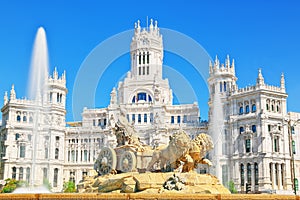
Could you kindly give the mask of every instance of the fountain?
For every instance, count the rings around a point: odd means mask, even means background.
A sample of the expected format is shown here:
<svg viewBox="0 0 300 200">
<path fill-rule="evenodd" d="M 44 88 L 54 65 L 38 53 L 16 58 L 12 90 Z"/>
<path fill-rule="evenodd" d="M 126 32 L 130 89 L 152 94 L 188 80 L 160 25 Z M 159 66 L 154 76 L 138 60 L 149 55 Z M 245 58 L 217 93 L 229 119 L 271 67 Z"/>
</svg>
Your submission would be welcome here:
<svg viewBox="0 0 300 200">
<path fill-rule="evenodd" d="M 29 181 L 29 187 L 18 188 L 14 193 L 49 193 L 48 189 L 42 185 L 42 181 L 37 179 L 36 174 L 40 172 L 38 170 L 42 167 L 39 163 L 40 157 L 39 153 L 42 149 L 44 144 L 38 141 L 43 141 L 43 137 L 46 136 L 45 133 L 49 133 L 49 130 L 45 130 L 45 126 L 40 126 L 43 122 L 43 116 L 47 115 L 48 110 L 47 105 L 48 100 L 47 98 L 48 88 L 47 84 L 48 76 L 48 51 L 45 31 L 41 26 L 37 32 L 33 48 L 29 77 L 28 96 L 33 105 L 33 119 L 32 138 L 31 153 L 32 151 L 31 175 Z"/>
</svg>

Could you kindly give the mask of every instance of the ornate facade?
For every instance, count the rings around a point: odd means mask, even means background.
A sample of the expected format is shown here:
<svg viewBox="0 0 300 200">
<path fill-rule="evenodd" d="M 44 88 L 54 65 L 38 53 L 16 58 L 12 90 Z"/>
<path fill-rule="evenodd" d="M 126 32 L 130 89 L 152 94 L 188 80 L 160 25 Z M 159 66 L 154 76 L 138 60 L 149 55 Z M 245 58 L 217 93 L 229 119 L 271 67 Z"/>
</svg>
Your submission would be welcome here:
<svg viewBox="0 0 300 200">
<path fill-rule="evenodd" d="M 200 166 L 200 172 L 209 172 L 215 174 L 226 186 L 229 181 L 234 181 L 236 188 L 241 192 L 246 192 L 246 184 L 252 192 L 259 192 L 275 191 L 279 193 L 291 193 L 298 183 L 300 176 L 300 152 L 297 148 L 300 144 L 300 126 L 296 126 L 300 117 L 300 113 L 287 113 L 287 97 L 284 76 L 281 76 L 279 87 L 266 85 L 260 69 L 255 85 L 244 88 L 239 88 L 236 82 L 235 65 L 228 57 L 223 65 L 217 59 L 209 65 L 209 76 L 208 81 L 210 96 L 208 101 L 209 109 L 209 123 L 200 122 L 200 111 L 197 103 L 182 105 L 173 105 L 172 91 L 167 80 L 162 78 L 163 48 L 163 41 L 157 23 L 151 20 L 150 26 L 142 29 L 138 20 L 136 24 L 130 47 L 131 68 L 124 80 L 118 84 L 118 88 L 113 88 L 110 94 L 110 104 L 105 108 L 84 108 L 82 115 L 82 121 L 65 123 L 66 78 L 65 73 L 59 78 L 56 69 L 47 82 L 49 86 L 42 101 L 37 104 L 25 99 L 17 99 L 13 86 L 10 92 L 10 98 L 6 93 L 2 110 L 2 122 L 0 142 L 0 179 L 13 178 L 41 185 L 45 178 L 53 185 L 53 191 L 62 191 L 63 182 L 71 180 L 77 183 L 92 169 L 101 147 L 116 147 L 117 142 L 112 130 L 112 124 L 118 120 L 121 113 L 125 113 L 126 118 L 134 127 L 138 134 L 140 141 L 153 147 L 168 143 L 170 137 L 176 130 L 183 129 L 193 138 L 200 133 L 209 133 L 213 139 L 215 148 L 209 155 L 215 166 L 209 169 L 204 166 Z M 295 174 L 295 184 L 292 180 Z"/>
</svg>

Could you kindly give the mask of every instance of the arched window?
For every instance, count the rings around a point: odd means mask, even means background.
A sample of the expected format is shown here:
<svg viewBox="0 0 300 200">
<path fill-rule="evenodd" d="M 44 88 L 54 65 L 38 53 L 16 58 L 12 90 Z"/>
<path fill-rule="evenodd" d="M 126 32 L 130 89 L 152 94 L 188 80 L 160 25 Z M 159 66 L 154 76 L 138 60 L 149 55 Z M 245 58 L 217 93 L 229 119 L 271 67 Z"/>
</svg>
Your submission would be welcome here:
<svg viewBox="0 0 300 200">
<path fill-rule="evenodd" d="M 132 99 L 132 103 L 135 103 L 136 99 L 135 95 Z"/>
<path fill-rule="evenodd" d="M 252 104 L 252 112 L 256 112 L 256 104 Z"/>
<path fill-rule="evenodd" d="M 142 100 L 146 101 L 147 99 L 146 100 L 147 94 L 145 92 L 142 92 L 138 93 L 138 94 L 137 98 L 138 96 L 137 100 L 139 101 Z"/>
<path fill-rule="evenodd" d="M 26 122 L 27 120 L 27 116 L 25 114 L 23 117 L 23 122 Z"/>
<path fill-rule="evenodd" d="M 254 168 L 255 172 L 254 176 L 255 174 L 255 185 L 258 185 L 259 175 L 258 171 L 259 173 L 258 168 L 258 164 L 256 163 L 254 163 Z"/>
<path fill-rule="evenodd" d="M 226 92 L 227 88 L 226 82 L 224 82 L 223 86 L 224 84 L 224 92 Z"/>
<path fill-rule="evenodd" d="M 143 64 L 145 64 L 145 51 L 143 54 Z"/>
<path fill-rule="evenodd" d="M 59 157 L 59 149 L 57 147 L 55 150 L 55 159 L 58 159 Z"/>
<path fill-rule="evenodd" d="M 255 133 L 256 133 L 256 125 L 252 125 L 252 132 Z"/>
<path fill-rule="evenodd" d="M 298 179 L 296 177 L 295 179 L 295 183 L 294 181 L 295 185 L 295 190 L 298 191 L 299 189 Z"/>
<path fill-rule="evenodd" d="M 151 102 L 152 102 L 152 98 L 149 94 L 148 96 L 148 101 Z"/>
<path fill-rule="evenodd" d="M 55 168 L 54 171 L 53 183 L 53 187 L 57 187 L 58 177 L 58 168 Z"/>
<path fill-rule="evenodd" d="M 48 172 L 47 168 L 43 168 L 43 178 L 44 180 L 48 178 Z"/>
<path fill-rule="evenodd" d="M 241 126 L 239 131 L 241 135 L 244 131 L 244 127 Z"/>
<path fill-rule="evenodd" d="M 20 122 L 21 121 L 21 117 L 20 114 L 18 114 L 16 120 L 17 118 L 17 122 Z"/>
<path fill-rule="evenodd" d="M 247 183 L 251 185 L 251 177 L 252 179 L 251 172 L 251 165 L 249 162 L 247 165 Z"/>
<path fill-rule="evenodd" d="M 246 105 L 245 110 L 246 113 L 249 113 L 250 111 L 249 105 Z"/>
<path fill-rule="evenodd" d="M 241 185 L 243 188 L 244 184 L 244 166 L 242 163 L 240 166 L 240 173 Z"/>
<path fill-rule="evenodd" d="M 271 107 L 271 111 L 274 111 L 274 105 L 272 103 Z"/>
<path fill-rule="evenodd" d="M 174 124 L 174 116 L 171 116 L 171 124 Z"/>
<path fill-rule="evenodd" d="M 23 167 L 20 167 L 19 170 L 19 180 L 23 180 L 23 175 L 24 171 L 23 173 Z"/>
<path fill-rule="evenodd" d="M 30 169 L 28 166 L 26 169 L 26 180 L 28 184 L 30 180 Z"/>
<path fill-rule="evenodd" d="M 220 92 L 222 92 L 222 82 L 220 82 Z"/>
<path fill-rule="evenodd" d="M 84 161 L 87 162 L 88 158 L 88 151 L 86 150 L 84 150 Z"/>
<path fill-rule="evenodd" d="M 20 134 L 18 133 L 15 134 L 15 138 L 16 142 L 20 137 Z"/>
<path fill-rule="evenodd" d="M 12 179 L 16 179 L 16 171 L 17 171 L 16 167 L 13 167 L 12 170 Z"/>
<path fill-rule="evenodd" d="M 29 122 L 32 123 L 33 121 L 33 117 L 31 115 L 29 118 Z"/>
<path fill-rule="evenodd" d="M 239 112 L 240 115 L 243 114 L 243 106 L 241 106 L 240 105 Z"/>
<path fill-rule="evenodd" d="M 285 171 L 284 164 L 281 164 L 281 181 L 282 179 L 281 183 L 282 181 L 282 186 L 286 185 L 285 184 L 285 180 L 284 175 Z"/>
</svg>

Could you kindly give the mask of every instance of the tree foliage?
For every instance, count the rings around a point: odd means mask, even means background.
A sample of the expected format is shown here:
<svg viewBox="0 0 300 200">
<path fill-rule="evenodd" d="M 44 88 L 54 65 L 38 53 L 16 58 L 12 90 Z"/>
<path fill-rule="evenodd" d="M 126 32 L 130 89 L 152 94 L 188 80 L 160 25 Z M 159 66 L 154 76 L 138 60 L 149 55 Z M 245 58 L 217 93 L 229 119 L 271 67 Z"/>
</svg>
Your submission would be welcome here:
<svg viewBox="0 0 300 200">
<path fill-rule="evenodd" d="M 233 181 L 231 181 L 233 180 L 229 181 L 228 185 L 229 187 L 229 191 L 233 194 L 237 193 L 237 188 L 236 190 L 235 185 Z"/>
<path fill-rule="evenodd" d="M 6 181 L 5 179 L 6 183 L 3 187 L 1 191 L 1 193 L 12 193 L 17 187 L 21 187 L 24 183 L 25 182 L 13 179 L 6 179 Z"/>
<path fill-rule="evenodd" d="M 64 193 L 75 193 L 76 191 L 76 187 L 74 182 L 72 181 L 67 181 L 69 182 L 65 182 L 64 185 L 64 191 L 63 189 Z"/>
</svg>

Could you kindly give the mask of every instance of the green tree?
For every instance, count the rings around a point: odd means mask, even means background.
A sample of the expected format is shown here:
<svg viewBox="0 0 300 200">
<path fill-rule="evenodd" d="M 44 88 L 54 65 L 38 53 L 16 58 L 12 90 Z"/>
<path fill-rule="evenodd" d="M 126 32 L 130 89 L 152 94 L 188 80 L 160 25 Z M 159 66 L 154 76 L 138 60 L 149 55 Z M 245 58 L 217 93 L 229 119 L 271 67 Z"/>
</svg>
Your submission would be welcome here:
<svg viewBox="0 0 300 200">
<path fill-rule="evenodd" d="M 76 187 L 74 182 L 72 181 L 67 181 L 69 182 L 65 182 L 64 185 L 64 193 L 75 193 L 76 191 Z"/>
<path fill-rule="evenodd" d="M 11 178 L 5 180 L 6 182 L 5 186 L 2 188 L 1 193 L 11 193 L 18 187 L 20 187 L 24 185 L 24 182 L 23 181 L 19 181 L 14 179 L 9 179 Z"/>
<path fill-rule="evenodd" d="M 230 180 L 228 184 L 229 188 L 229 191 L 233 194 L 237 193 L 237 190 L 236 190 L 234 182 L 231 180 L 231 182 Z"/>
</svg>

